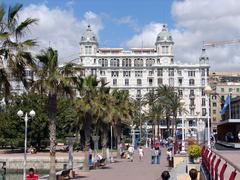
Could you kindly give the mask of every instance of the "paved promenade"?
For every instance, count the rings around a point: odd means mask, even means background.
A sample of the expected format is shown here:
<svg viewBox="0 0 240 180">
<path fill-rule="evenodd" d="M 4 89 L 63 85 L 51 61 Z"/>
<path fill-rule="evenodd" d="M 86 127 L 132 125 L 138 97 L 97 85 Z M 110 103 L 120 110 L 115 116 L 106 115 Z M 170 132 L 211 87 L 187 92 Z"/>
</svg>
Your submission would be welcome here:
<svg viewBox="0 0 240 180">
<path fill-rule="evenodd" d="M 83 179 L 90 180 L 155 180 L 159 178 L 164 170 L 170 170 L 167 165 L 166 150 L 167 149 L 162 149 L 162 153 L 160 161 L 160 165 L 154 164 L 150 164 L 151 159 L 150 150 L 151 149 L 144 149 L 144 151 L 145 155 L 143 160 L 141 162 L 138 158 L 138 154 L 136 150 L 133 162 L 129 162 L 129 160 L 122 159 L 115 163 L 110 164 L 109 163 L 105 169 L 103 169 L 91 170 L 88 177 L 87 177 Z"/>
</svg>

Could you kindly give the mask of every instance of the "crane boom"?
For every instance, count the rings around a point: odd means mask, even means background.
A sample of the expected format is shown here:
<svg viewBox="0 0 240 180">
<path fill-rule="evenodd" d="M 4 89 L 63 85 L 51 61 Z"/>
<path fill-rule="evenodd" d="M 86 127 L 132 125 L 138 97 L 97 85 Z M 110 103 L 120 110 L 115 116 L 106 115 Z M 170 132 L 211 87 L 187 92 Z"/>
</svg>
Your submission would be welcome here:
<svg viewBox="0 0 240 180">
<path fill-rule="evenodd" d="M 240 39 L 234 39 L 232 40 L 219 41 L 215 41 L 203 42 L 203 47 L 213 47 L 225 45 L 230 45 L 239 44 L 240 43 Z"/>
</svg>

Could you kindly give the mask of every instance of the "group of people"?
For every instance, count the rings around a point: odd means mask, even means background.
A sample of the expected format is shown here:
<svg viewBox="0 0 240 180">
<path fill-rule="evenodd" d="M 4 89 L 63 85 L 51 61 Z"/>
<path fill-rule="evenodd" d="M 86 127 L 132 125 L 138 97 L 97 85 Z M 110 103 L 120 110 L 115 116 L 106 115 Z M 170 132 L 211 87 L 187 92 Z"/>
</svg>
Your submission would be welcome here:
<svg viewBox="0 0 240 180">
<path fill-rule="evenodd" d="M 154 146 L 156 147 L 152 147 L 151 152 L 151 164 L 160 164 L 160 159 L 161 153 L 160 146 Z"/>
<path fill-rule="evenodd" d="M 191 180 L 197 180 L 198 176 L 198 171 L 195 169 L 191 169 L 189 172 L 189 176 Z M 158 180 L 169 180 L 170 178 L 170 173 L 167 171 L 163 171 L 161 175 L 161 178 L 157 179 Z"/>
</svg>

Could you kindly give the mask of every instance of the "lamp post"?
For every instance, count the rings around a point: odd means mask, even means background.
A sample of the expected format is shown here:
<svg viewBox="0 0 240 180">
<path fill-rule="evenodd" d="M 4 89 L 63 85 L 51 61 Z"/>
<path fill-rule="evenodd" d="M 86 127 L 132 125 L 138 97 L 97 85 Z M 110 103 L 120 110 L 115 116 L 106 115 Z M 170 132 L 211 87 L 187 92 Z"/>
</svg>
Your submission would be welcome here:
<svg viewBox="0 0 240 180">
<path fill-rule="evenodd" d="M 24 117 L 24 112 L 21 110 L 20 109 L 17 113 L 17 114 L 20 118 L 24 119 L 25 123 L 25 132 L 24 147 L 24 158 L 23 173 L 23 180 L 27 179 L 26 178 L 26 169 L 27 153 L 27 123 L 29 119 L 34 117 L 36 113 L 34 112 L 36 111 L 32 110 L 29 112 L 29 116 L 27 112 L 26 112 Z"/>
<path fill-rule="evenodd" d="M 135 146 L 135 130 L 134 130 L 136 126 L 137 125 L 131 125 L 132 137 L 132 145 Z"/>
<path fill-rule="evenodd" d="M 207 133 L 208 131 L 207 136 L 207 144 L 209 149 L 211 147 L 210 140 L 210 96 L 212 92 L 212 88 L 208 85 L 207 85 L 204 90 L 206 95 L 207 95 L 207 100 L 208 98 L 207 105 L 208 103 L 207 108 Z"/>
<path fill-rule="evenodd" d="M 185 124 L 184 126 L 185 122 L 185 114 L 186 113 L 182 112 L 182 145 L 181 152 L 179 153 L 184 154 L 186 153 L 185 148 Z M 185 103 L 185 102 L 182 98 L 180 102 L 182 105 L 183 107 Z"/>
<path fill-rule="evenodd" d="M 146 121 L 145 123 L 145 128 L 146 136 L 145 143 L 145 147 L 148 148 L 148 126 Z"/>
</svg>

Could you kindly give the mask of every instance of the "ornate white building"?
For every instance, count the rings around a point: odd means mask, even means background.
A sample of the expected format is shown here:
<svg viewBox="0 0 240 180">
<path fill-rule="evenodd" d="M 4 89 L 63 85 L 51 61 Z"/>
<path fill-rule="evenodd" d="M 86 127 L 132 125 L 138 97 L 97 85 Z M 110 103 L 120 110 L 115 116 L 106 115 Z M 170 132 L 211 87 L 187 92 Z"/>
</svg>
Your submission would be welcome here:
<svg viewBox="0 0 240 180">
<path fill-rule="evenodd" d="M 115 88 L 128 90 L 132 97 L 136 98 L 140 98 L 150 90 L 164 84 L 175 87 L 176 91 L 182 96 L 185 102 L 185 107 L 189 112 L 186 116 L 187 120 L 185 126 L 189 129 L 198 127 L 197 123 L 201 121 L 195 121 L 198 119 L 206 120 L 207 116 L 207 107 L 208 109 L 207 97 L 205 96 L 204 89 L 208 82 L 209 70 L 209 60 L 205 53 L 204 48 L 198 62 L 194 64 L 179 64 L 174 61 L 174 50 L 173 52 L 174 42 L 170 33 L 164 24 L 161 32 L 156 37 L 156 41 L 152 48 L 132 48 L 126 52 L 123 48 L 100 48 L 95 34 L 89 26 L 82 36 L 80 43 L 80 64 L 85 68 L 83 75 L 95 75 L 100 79 L 104 79 L 111 88 Z M 182 118 L 180 114 L 179 118 Z"/>
</svg>

